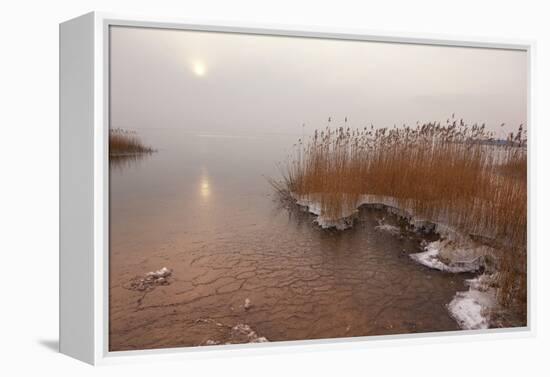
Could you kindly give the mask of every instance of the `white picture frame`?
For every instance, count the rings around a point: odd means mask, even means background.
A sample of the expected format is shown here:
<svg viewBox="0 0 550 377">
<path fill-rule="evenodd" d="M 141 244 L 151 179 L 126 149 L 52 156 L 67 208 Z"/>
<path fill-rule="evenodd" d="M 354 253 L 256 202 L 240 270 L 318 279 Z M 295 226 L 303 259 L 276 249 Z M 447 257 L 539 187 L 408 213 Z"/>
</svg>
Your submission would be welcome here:
<svg viewBox="0 0 550 377">
<path fill-rule="evenodd" d="M 174 359 L 282 352 L 294 352 L 298 350 L 337 350 L 386 345 L 432 342 L 473 341 L 489 337 L 500 338 L 533 336 L 535 332 L 534 303 L 534 249 L 528 248 L 528 315 L 526 327 L 509 329 L 472 330 L 448 333 L 432 333 L 284 342 L 205 347 L 108 352 L 108 234 L 109 230 L 108 205 L 109 180 L 108 171 L 108 92 L 109 88 L 108 65 L 109 44 L 108 31 L 110 26 L 126 26 L 289 36 L 415 44 L 442 45 L 521 50 L 526 51 L 529 64 L 528 117 L 530 140 L 536 137 L 537 130 L 532 121 L 533 107 L 533 55 L 536 47 L 534 41 L 458 37 L 380 32 L 281 25 L 245 25 L 229 22 L 208 22 L 201 20 L 183 20 L 155 17 L 139 17 L 116 14 L 92 12 L 60 24 L 60 352 L 91 364 L 103 364 L 152 359 Z M 532 206 L 533 188 L 529 183 L 528 209 L 528 232 L 530 241 L 534 218 Z M 529 143 L 528 183 L 533 169 L 534 143 Z"/>
</svg>

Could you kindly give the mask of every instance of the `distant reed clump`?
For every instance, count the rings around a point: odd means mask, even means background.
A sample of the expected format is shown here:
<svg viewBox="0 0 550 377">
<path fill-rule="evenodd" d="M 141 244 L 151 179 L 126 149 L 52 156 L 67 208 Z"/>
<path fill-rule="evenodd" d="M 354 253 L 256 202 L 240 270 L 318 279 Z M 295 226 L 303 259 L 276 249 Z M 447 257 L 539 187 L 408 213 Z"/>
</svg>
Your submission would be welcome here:
<svg viewBox="0 0 550 377">
<path fill-rule="evenodd" d="M 505 140 L 495 140 L 492 133 L 487 131 L 484 125 L 468 125 L 462 120 L 453 119 L 455 115 L 444 124 L 434 122 L 401 127 L 375 129 L 373 125 L 356 130 L 349 127 L 328 127 L 315 133 L 307 141 L 299 139 L 294 156 L 283 167 L 283 182 L 275 185 L 278 190 L 296 198 L 306 198 L 319 202 L 322 216 L 336 219 L 348 208 L 355 208 L 363 195 L 390 197 L 403 209 L 411 211 L 417 216 L 452 227 L 463 234 L 481 236 L 497 241 L 499 246 L 499 296 L 501 303 L 525 309 L 526 297 L 527 207 L 527 160 L 526 133 L 522 125 Z"/>
<path fill-rule="evenodd" d="M 126 130 L 119 128 L 109 130 L 109 153 L 111 157 L 117 157 L 128 156 L 145 153 L 151 153 L 155 151 L 152 148 L 143 144 L 138 134 L 134 131 Z"/>
</svg>

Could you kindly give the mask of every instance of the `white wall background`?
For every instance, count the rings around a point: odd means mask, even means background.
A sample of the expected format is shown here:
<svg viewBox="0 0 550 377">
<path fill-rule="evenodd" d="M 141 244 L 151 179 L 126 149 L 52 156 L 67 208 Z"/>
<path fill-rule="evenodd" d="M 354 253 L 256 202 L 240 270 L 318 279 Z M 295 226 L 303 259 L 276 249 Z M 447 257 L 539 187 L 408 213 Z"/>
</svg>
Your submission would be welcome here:
<svg viewBox="0 0 550 377">
<path fill-rule="evenodd" d="M 331 376 L 336 375 L 487 375 L 510 376 L 547 374 L 550 370 L 547 352 L 550 348 L 548 276 L 549 264 L 547 234 L 548 219 L 542 215 L 549 210 L 547 194 L 550 190 L 546 162 L 550 162 L 547 144 L 550 124 L 549 108 L 550 26 L 544 1 L 426 1 L 363 1 L 233 0 L 229 1 L 141 0 L 57 0 L 45 1 L 19 0 L 0 4 L 0 97 L 0 165 L 2 176 L 0 187 L 0 317 L 0 374 L 61 375 L 203 376 L 254 375 L 278 376 L 305 375 Z M 537 39 L 534 124 L 530 127 L 531 140 L 536 143 L 536 167 L 534 183 L 537 194 L 533 199 L 536 221 L 533 231 L 536 260 L 537 337 L 528 339 L 498 340 L 441 344 L 406 345 L 348 351 L 335 351 L 189 361 L 179 363 L 138 365 L 92 368 L 54 352 L 58 328 L 58 23 L 91 10 L 98 10 L 211 20 L 247 21 L 286 24 L 360 28 L 378 31 L 415 32 L 470 36 L 524 38 Z"/>
</svg>

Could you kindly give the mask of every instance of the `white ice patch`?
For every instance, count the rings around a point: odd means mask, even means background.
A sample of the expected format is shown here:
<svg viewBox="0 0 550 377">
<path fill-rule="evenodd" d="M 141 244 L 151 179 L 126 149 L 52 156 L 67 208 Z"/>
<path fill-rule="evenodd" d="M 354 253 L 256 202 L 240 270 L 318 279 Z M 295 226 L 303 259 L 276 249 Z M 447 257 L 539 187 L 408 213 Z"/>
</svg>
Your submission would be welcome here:
<svg viewBox="0 0 550 377">
<path fill-rule="evenodd" d="M 162 268 L 156 271 L 149 272 L 146 276 L 147 276 L 158 279 L 159 278 L 165 278 L 171 275 L 172 271 L 169 269 L 165 267 L 162 267 Z"/>
<path fill-rule="evenodd" d="M 334 228 L 338 230 L 344 230 L 353 227 L 353 218 L 351 217 L 340 218 L 335 220 L 326 218 L 326 217 L 320 215 L 313 221 L 316 223 L 323 229 Z"/>
<path fill-rule="evenodd" d="M 321 205 L 319 201 L 312 200 L 305 198 L 298 198 L 296 201 L 297 204 L 303 207 L 307 208 L 308 212 L 312 214 L 317 216 L 314 222 L 324 229 L 335 228 L 339 230 L 343 230 L 352 227 L 353 223 L 353 216 L 356 214 L 357 210 L 356 208 L 352 208 L 346 209 L 341 211 L 340 215 L 335 219 L 329 218 L 321 214 L 322 212 Z"/>
<path fill-rule="evenodd" d="M 124 285 L 125 288 L 131 290 L 144 292 L 145 291 L 149 291 L 160 285 L 169 285 L 170 283 L 168 279 L 172 274 L 171 270 L 165 267 L 164 267 L 156 271 L 149 272 L 143 277 L 136 277 L 132 279 L 129 283 Z"/>
<path fill-rule="evenodd" d="M 447 263 L 443 262 L 440 257 L 441 249 L 444 244 L 440 241 L 430 242 L 426 247 L 425 251 L 420 253 L 410 254 L 409 257 L 418 263 L 430 268 L 452 273 L 473 272 L 479 270 L 482 265 L 482 258 L 477 258 L 467 261 L 454 261 Z"/>
<path fill-rule="evenodd" d="M 312 200 L 309 200 L 305 198 L 298 198 L 296 201 L 297 204 L 301 206 L 306 207 L 309 212 L 315 215 L 319 216 L 321 213 L 321 207 L 320 203 Z"/>
<path fill-rule="evenodd" d="M 378 220 L 379 225 L 375 226 L 375 230 L 376 230 L 389 233 L 393 235 L 398 235 L 401 233 L 401 229 L 399 227 L 387 224 L 384 223 L 383 220 Z"/>
<path fill-rule="evenodd" d="M 329 228 L 336 228 L 340 230 L 346 229 L 353 226 L 353 220 L 360 206 L 364 205 L 368 205 L 385 209 L 390 213 L 407 219 L 411 225 L 420 230 L 426 228 L 432 231 L 436 225 L 425 220 L 412 216 L 410 212 L 398 208 L 399 202 L 395 199 L 391 197 L 371 195 L 362 195 L 357 199 L 355 203 L 351 204 L 346 208 L 342 208 L 341 213 L 335 218 L 328 218 L 322 214 L 322 208 L 320 198 L 321 194 L 312 194 L 305 196 L 300 196 L 294 193 L 291 193 L 297 204 L 305 208 L 312 214 L 318 217 L 313 221 L 324 229 Z"/>
<path fill-rule="evenodd" d="M 270 341 L 265 336 L 259 336 L 256 331 L 251 328 L 248 324 L 240 323 L 230 328 L 229 332 L 224 338 L 224 340 L 216 339 L 209 339 L 200 345 L 228 345 L 232 344 L 255 343 L 265 343 Z M 214 320 L 203 319 L 199 322 L 214 323 Z M 221 323 L 215 323 L 219 327 L 226 327 Z"/>
<path fill-rule="evenodd" d="M 466 330 L 481 329 L 487 329 L 490 324 L 490 313 L 496 304 L 496 292 L 494 288 L 489 288 L 486 282 L 487 276 L 481 275 L 480 277 L 466 281 L 469 285 L 469 291 L 457 292 L 452 301 L 447 306 L 451 315 L 458 323 L 461 328 Z"/>
<path fill-rule="evenodd" d="M 246 337 L 249 343 L 262 343 L 269 342 L 266 338 L 262 336 L 258 336 L 256 332 L 247 324 L 238 324 L 232 328 L 232 336 L 237 338 L 242 336 Z M 230 342 L 229 342 L 225 344 L 230 344 Z"/>
</svg>

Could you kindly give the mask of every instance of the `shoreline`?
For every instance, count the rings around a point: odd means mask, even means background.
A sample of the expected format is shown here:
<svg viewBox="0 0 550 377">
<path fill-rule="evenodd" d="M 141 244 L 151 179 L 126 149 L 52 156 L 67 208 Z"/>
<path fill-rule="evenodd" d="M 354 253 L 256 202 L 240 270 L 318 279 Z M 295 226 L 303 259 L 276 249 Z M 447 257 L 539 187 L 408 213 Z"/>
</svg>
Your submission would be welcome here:
<svg viewBox="0 0 550 377">
<path fill-rule="evenodd" d="M 422 252 L 408 254 L 409 258 L 419 264 L 431 269 L 454 274 L 469 272 L 479 273 L 475 278 L 466 280 L 465 284 L 468 289 L 464 291 L 457 291 L 451 302 L 445 304 L 449 314 L 457 323 L 462 330 L 485 329 L 497 327 L 501 324 L 492 318 L 493 314 L 500 316 L 508 311 L 498 303 L 496 280 L 497 272 L 495 266 L 497 259 L 495 245 L 497 241 L 485 236 L 477 235 L 466 235 L 459 232 L 447 225 L 416 217 L 411 212 L 398 207 L 396 198 L 372 195 L 362 195 L 354 208 L 350 207 L 343 209 L 339 218 L 331 219 L 322 216 L 320 202 L 304 196 L 300 197 L 294 193 L 289 193 L 289 197 L 295 204 L 317 217 L 312 221 L 323 229 L 333 228 L 340 230 L 351 228 L 360 209 L 365 208 L 382 209 L 405 221 L 408 229 L 416 233 L 425 235 L 436 234 L 440 239 L 424 244 Z M 394 235 L 400 234 L 394 229 L 387 229 Z M 380 224 L 377 228 L 384 229 L 385 225 Z"/>
</svg>

